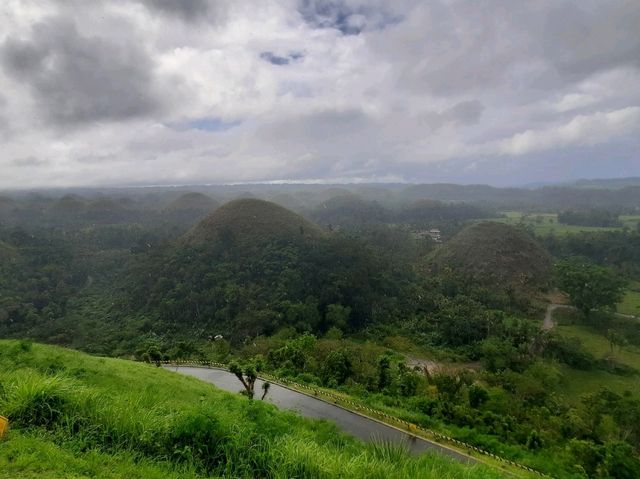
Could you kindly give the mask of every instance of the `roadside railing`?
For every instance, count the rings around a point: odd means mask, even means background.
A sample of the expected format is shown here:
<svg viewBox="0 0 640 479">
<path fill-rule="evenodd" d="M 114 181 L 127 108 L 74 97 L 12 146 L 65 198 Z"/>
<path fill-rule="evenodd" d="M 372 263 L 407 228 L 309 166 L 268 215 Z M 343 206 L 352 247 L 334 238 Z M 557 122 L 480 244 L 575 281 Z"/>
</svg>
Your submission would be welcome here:
<svg viewBox="0 0 640 479">
<path fill-rule="evenodd" d="M 454 445 L 469 452 L 474 452 L 489 457 L 494 460 L 541 477 L 553 478 L 542 472 L 473 445 L 391 415 L 383 411 L 366 406 L 357 402 L 332 393 L 319 388 L 278 377 L 269 374 L 261 373 L 259 377 L 288 388 L 293 389 L 322 401 L 327 402 L 372 419 L 387 422 L 391 426 L 396 427 L 393 423 L 400 424 L 407 430 L 406 432 L 428 440 L 440 441 Z M 183 366 L 190 366 L 221 369 L 228 371 L 227 365 L 218 362 L 193 360 L 187 361 L 181 360 L 153 362 L 157 364 Z M 323 396 L 330 400 L 323 399 Z"/>
</svg>

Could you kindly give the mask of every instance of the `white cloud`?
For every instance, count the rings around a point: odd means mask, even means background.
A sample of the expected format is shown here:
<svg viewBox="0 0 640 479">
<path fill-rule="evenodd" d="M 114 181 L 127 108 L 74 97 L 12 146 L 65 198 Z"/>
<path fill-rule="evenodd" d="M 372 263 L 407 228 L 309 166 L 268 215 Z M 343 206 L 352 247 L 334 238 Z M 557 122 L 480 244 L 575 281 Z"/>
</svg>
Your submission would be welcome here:
<svg viewBox="0 0 640 479">
<path fill-rule="evenodd" d="M 583 157 L 570 149 L 606 145 L 614 149 L 638 129 L 640 97 L 639 37 L 632 25 L 640 16 L 640 3 L 541 0 L 534 4 L 494 1 L 483 2 L 348 0 L 314 0 L 301 9 L 302 0 L 248 0 L 243 2 L 191 0 L 178 6 L 164 0 L 9 0 L 0 2 L 0 49 L 22 73 L 21 60 L 38 75 L 17 75 L 4 65 L 0 70 L 0 187 L 96 184 L 261 181 L 292 179 L 401 178 L 417 181 L 430 180 L 439 170 L 443 179 L 454 182 L 464 172 L 490 175 L 511 158 L 541 151 L 550 156 L 560 151 L 574 163 Z M 607 42 L 580 41 L 580 32 L 591 30 L 609 34 Z M 95 77 L 110 84 L 87 83 L 86 71 L 99 72 Z M 121 100 L 129 105 L 144 100 L 131 116 Z M 131 56 L 111 59 L 99 51 L 117 55 L 126 50 Z M 273 57 L 296 59 L 274 65 Z"/>
<path fill-rule="evenodd" d="M 640 107 L 636 106 L 608 112 L 600 112 L 589 115 L 578 115 L 565 124 L 553 126 L 538 130 L 529 130 L 515 135 L 498 143 L 498 150 L 500 154 L 515 155 L 522 155 L 557 148 L 563 148 L 571 146 L 577 146 L 594 145 L 607 142 L 614 138 L 636 131 L 640 132 Z"/>
</svg>

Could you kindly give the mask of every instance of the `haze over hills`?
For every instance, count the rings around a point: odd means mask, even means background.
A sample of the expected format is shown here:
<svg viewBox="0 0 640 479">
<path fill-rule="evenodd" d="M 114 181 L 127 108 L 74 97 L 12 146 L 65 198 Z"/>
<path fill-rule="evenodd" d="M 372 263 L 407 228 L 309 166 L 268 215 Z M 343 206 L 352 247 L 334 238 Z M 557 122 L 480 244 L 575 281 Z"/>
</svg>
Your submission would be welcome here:
<svg viewBox="0 0 640 479">
<path fill-rule="evenodd" d="M 202 245 L 220 240 L 222 236 L 228 235 L 235 241 L 242 243 L 249 241 L 260 242 L 266 240 L 278 238 L 292 240 L 314 238 L 320 237 L 322 233 L 319 227 L 311 223 L 300 216 L 275 203 L 257 199 L 249 199 L 245 198 L 231 201 L 223 205 L 200 222 L 183 237 L 186 242 L 193 245 Z"/>
</svg>

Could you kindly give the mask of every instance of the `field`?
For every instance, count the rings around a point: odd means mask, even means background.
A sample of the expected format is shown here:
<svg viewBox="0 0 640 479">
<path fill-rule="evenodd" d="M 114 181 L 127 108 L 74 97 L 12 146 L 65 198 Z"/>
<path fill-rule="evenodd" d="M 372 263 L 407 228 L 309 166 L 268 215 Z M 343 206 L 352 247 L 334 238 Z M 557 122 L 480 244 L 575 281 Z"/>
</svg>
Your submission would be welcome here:
<svg viewBox="0 0 640 479">
<path fill-rule="evenodd" d="M 0 412 L 11 420 L 12 429 L 0 447 L 0 478 L 22 479 L 31 478 L 201 478 L 205 477 L 272 478 L 317 477 L 426 478 L 498 478 L 498 474 L 485 468 L 464 466 L 444 458 L 427 455 L 412 459 L 402 448 L 386 444 L 365 445 L 341 433 L 328 422 L 305 420 L 292 413 L 279 411 L 271 405 L 223 392 L 207 384 L 148 365 L 119 360 L 93 357 L 65 349 L 22 342 L 1 340 L 0 348 Z"/>
<path fill-rule="evenodd" d="M 516 211 L 506 211 L 501 213 L 505 216 L 496 220 L 515 225 L 524 224 L 533 228 L 535 233 L 542 236 L 553 234 L 558 235 L 563 235 L 581 232 L 616 231 L 622 228 L 608 227 L 596 227 L 569 225 L 558 223 L 556 213 L 524 213 Z M 620 218 L 624 225 L 633 228 L 640 220 L 640 216 L 621 216 Z"/>
<path fill-rule="evenodd" d="M 626 293 L 622 301 L 617 305 L 617 311 L 620 313 L 637 316 L 640 316 L 640 283 L 634 281 Z"/>
<path fill-rule="evenodd" d="M 620 394 L 626 391 L 640 391 L 640 375 L 636 374 L 628 376 L 617 375 L 601 370 L 580 371 L 563 366 L 563 393 L 569 401 L 578 401 L 580 395 L 595 392 L 606 387 Z M 561 325 L 556 328 L 562 336 L 578 338 L 586 349 L 598 359 L 610 358 L 624 365 L 640 370 L 640 348 L 629 345 L 620 348 L 614 345 L 613 352 L 607 338 L 582 325 Z"/>
</svg>

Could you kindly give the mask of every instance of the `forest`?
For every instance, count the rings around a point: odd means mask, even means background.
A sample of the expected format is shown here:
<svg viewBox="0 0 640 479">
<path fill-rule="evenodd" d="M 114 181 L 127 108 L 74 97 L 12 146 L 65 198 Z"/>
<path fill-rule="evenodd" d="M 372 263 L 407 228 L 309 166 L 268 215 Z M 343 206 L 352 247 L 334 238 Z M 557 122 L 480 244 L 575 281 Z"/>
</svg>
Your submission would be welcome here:
<svg viewBox="0 0 640 479">
<path fill-rule="evenodd" d="M 517 192 L 486 187 L 447 185 L 321 187 L 261 185 L 217 188 L 48 191 L 7 195 L 0 198 L 0 337 L 69 347 L 97 355 L 149 362 L 198 360 L 258 368 L 275 377 L 338 393 L 349 400 L 448 436 L 558 478 L 632 478 L 640 476 L 640 321 L 632 314 L 617 314 L 618 306 L 632 298 L 640 275 L 640 231 L 633 206 L 638 188 L 600 189 L 559 187 Z M 557 222 L 585 230 L 544 234 L 525 218 L 557 214 Z M 435 239 L 427 233 L 433 229 L 442 235 Z M 617 221 L 622 213 L 630 222 Z"/>
</svg>

